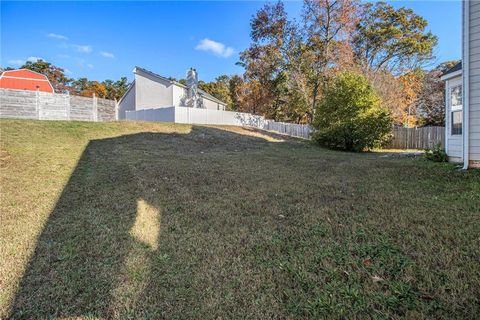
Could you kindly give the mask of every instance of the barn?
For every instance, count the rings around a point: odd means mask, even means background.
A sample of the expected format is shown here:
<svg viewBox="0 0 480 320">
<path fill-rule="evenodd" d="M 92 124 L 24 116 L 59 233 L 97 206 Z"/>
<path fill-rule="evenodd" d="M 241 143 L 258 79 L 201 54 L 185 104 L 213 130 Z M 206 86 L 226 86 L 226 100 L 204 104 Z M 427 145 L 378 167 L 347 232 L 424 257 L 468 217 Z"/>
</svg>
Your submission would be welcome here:
<svg viewBox="0 0 480 320">
<path fill-rule="evenodd" d="M 17 70 L 12 70 L 4 71 L 0 76 L 0 88 L 7 89 L 25 90 L 34 91 L 41 91 L 45 92 L 54 93 L 53 87 L 46 76 L 36 72 L 26 69 L 19 69 Z"/>
</svg>

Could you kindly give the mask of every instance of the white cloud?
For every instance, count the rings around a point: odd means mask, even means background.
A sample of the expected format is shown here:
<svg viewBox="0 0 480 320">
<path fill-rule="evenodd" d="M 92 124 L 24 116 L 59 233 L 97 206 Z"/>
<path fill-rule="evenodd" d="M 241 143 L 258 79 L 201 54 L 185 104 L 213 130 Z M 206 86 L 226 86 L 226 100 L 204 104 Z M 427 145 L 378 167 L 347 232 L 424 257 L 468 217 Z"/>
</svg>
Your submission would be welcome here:
<svg viewBox="0 0 480 320">
<path fill-rule="evenodd" d="M 78 52 L 85 53 L 91 53 L 93 49 L 92 48 L 90 45 L 72 45 L 72 47 L 76 49 Z"/>
<path fill-rule="evenodd" d="M 31 56 L 29 57 L 28 57 L 26 61 L 32 62 L 36 62 L 37 60 L 41 60 L 45 61 L 46 60 L 40 57 Z"/>
<path fill-rule="evenodd" d="M 101 51 L 100 54 L 101 55 L 104 57 L 109 58 L 115 58 L 114 54 L 112 53 L 107 52 L 103 51 Z"/>
<path fill-rule="evenodd" d="M 91 69 L 94 69 L 94 66 L 91 64 L 87 64 L 87 67 Z"/>
<path fill-rule="evenodd" d="M 64 73 L 67 75 L 72 75 L 72 72 L 68 69 L 64 69 Z"/>
<path fill-rule="evenodd" d="M 24 64 L 27 62 L 36 62 L 37 60 L 41 60 L 45 61 L 46 60 L 40 57 L 31 56 L 24 60 L 22 59 L 18 59 L 8 60 L 7 62 L 12 65 L 17 65 L 19 66 Z"/>
<path fill-rule="evenodd" d="M 213 53 L 215 55 L 220 57 L 227 58 L 231 56 L 234 52 L 234 49 L 231 47 L 229 47 L 222 43 L 211 40 L 207 38 L 206 38 L 202 40 L 201 40 L 197 46 L 194 48 L 197 50 L 205 51 L 209 51 Z"/>
<path fill-rule="evenodd" d="M 14 65 L 23 65 L 25 62 L 25 60 L 18 59 L 14 59 L 12 60 L 8 60 L 8 63 Z"/>
<path fill-rule="evenodd" d="M 47 36 L 51 38 L 62 40 L 68 40 L 68 37 L 67 37 L 63 35 L 53 33 L 49 33 Z"/>
</svg>

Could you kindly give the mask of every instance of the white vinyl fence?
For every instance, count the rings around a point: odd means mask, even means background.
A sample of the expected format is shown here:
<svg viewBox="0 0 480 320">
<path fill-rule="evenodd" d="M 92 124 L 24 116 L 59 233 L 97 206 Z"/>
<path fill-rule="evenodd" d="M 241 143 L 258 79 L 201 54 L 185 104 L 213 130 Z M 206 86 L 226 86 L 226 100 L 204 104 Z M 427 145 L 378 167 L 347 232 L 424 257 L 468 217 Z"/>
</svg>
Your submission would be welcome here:
<svg viewBox="0 0 480 320">
<path fill-rule="evenodd" d="M 190 124 L 222 125 L 249 126 L 261 128 L 265 121 L 265 117 L 254 115 L 247 113 L 207 109 L 199 109 L 183 107 L 173 107 L 158 108 L 138 110 L 134 111 L 126 111 L 126 120 L 132 120 L 151 121 L 170 122 Z"/>
<path fill-rule="evenodd" d="M 207 109 L 199 109 L 183 107 L 173 107 L 146 109 L 131 111 L 126 111 L 126 119 L 130 120 L 170 122 L 189 124 L 222 125 L 247 126 L 279 133 L 295 137 L 306 139 L 310 139 L 310 135 L 312 131 L 311 126 L 305 125 L 276 122 L 272 120 L 266 120 L 264 117 L 247 113 L 227 111 Z"/>
<path fill-rule="evenodd" d="M 297 124 L 291 123 L 277 122 L 270 120 L 266 120 L 265 123 L 261 129 L 265 130 L 272 131 L 291 136 L 306 139 L 310 139 L 310 136 L 313 130 L 312 130 L 311 126 L 307 125 Z"/>
</svg>

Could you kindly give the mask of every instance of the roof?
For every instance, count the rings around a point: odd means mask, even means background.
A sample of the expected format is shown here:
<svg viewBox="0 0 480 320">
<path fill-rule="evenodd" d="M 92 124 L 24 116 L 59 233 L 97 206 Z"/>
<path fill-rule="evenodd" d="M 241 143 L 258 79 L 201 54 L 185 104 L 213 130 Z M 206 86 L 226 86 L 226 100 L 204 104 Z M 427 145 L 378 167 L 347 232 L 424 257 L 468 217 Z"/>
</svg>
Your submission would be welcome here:
<svg viewBox="0 0 480 320">
<path fill-rule="evenodd" d="M 461 75 L 462 69 L 462 62 L 460 62 L 456 64 L 456 65 L 444 72 L 441 78 L 442 80 L 446 80 L 457 76 Z"/>
<path fill-rule="evenodd" d="M 133 69 L 135 73 L 138 69 L 139 70 L 152 76 L 171 83 L 172 84 L 179 86 L 185 89 L 188 87 L 179 82 L 162 76 L 146 69 L 137 66 Z M 200 95 L 213 101 L 224 105 L 228 105 L 226 103 L 214 97 L 208 93 L 203 90 L 199 88 L 198 91 Z"/>
<path fill-rule="evenodd" d="M 458 71 L 462 70 L 462 62 L 458 62 L 457 64 L 445 72 L 443 75 L 445 75 Z"/>
<path fill-rule="evenodd" d="M 0 76 L 0 88 L 20 90 L 39 91 L 54 93 L 54 90 L 48 78 L 44 75 L 31 70 L 25 69 L 18 69 L 16 70 L 12 70 L 4 71 Z"/>
</svg>

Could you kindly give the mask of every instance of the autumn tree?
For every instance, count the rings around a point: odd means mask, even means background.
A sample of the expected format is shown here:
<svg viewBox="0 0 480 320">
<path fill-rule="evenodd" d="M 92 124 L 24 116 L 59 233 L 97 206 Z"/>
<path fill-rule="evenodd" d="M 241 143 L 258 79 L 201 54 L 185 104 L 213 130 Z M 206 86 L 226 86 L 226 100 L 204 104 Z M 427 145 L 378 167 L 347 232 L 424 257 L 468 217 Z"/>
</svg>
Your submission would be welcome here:
<svg viewBox="0 0 480 320">
<path fill-rule="evenodd" d="M 306 70 L 309 84 L 312 91 L 310 101 L 312 112 L 314 115 L 321 92 L 325 90 L 328 82 L 331 78 L 332 72 L 340 70 L 344 65 L 353 65 L 353 56 L 350 46 L 350 39 L 358 20 L 359 5 L 357 0 L 304 0 L 303 15 L 302 15 L 305 33 L 305 48 L 303 57 L 306 61 L 307 66 Z"/>
<path fill-rule="evenodd" d="M 204 82 L 199 83 L 199 88 L 203 90 L 221 101 L 226 102 L 228 110 L 232 110 L 232 98 L 229 86 L 230 77 L 226 75 L 218 76 L 215 81 L 206 83 Z"/>
<path fill-rule="evenodd" d="M 80 78 L 72 82 L 72 87 L 74 94 L 86 97 L 93 97 L 93 95 L 100 98 L 107 98 L 107 90 L 104 84 L 97 81 L 90 81 L 86 78 Z"/>
<path fill-rule="evenodd" d="M 285 76 L 284 74 L 286 63 L 284 52 L 285 37 L 288 32 L 289 24 L 285 10 L 282 2 L 268 3 L 254 15 L 251 21 L 251 37 L 253 42 L 249 48 L 240 54 L 240 60 L 239 64 L 245 68 L 245 78 L 250 84 L 245 84 L 237 91 L 244 94 L 240 99 L 251 106 L 258 112 L 262 111 L 262 115 L 276 119 L 276 111 L 280 109 L 284 100 L 285 86 Z M 253 101 L 246 102 L 249 97 L 257 101 L 261 100 L 266 105 L 253 107 Z"/>
<path fill-rule="evenodd" d="M 394 120 L 396 120 L 397 124 L 400 124 L 406 127 L 413 127 L 418 124 L 417 111 L 417 104 L 419 95 L 423 87 L 423 83 L 424 71 L 416 69 L 418 70 L 413 70 L 400 76 L 399 79 L 402 89 L 402 99 L 398 101 L 398 107 L 394 111 L 398 112 L 394 116 Z"/>
<path fill-rule="evenodd" d="M 129 85 L 128 81 L 126 77 L 121 77 L 120 80 L 114 81 L 109 79 L 102 82 L 102 84 L 105 88 L 106 89 L 106 93 L 105 98 L 113 100 L 117 100 L 117 101 L 121 99 L 128 89 Z"/>
<path fill-rule="evenodd" d="M 244 81 L 242 77 L 238 75 L 234 75 L 230 77 L 228 85 L 232 104 L 230 109 L 233 110 L 238 110 L 240 109 L 240 105 L 239 96 L 240 89 L 243 85 Z"/>
<path fill-rule="evenodd" d="M 68 91 L 71 80 L 65 76 L 64 69 L 57 67 L 50 63 L 40 59 L 34 62 L 29 60 L 23 65 L 19 68 L 28 69 L 42 74 L 46 76 L 52 85 L 56 92 L 63 92 Z"/>
<path fill-rule="evenodd" d="M 417 112 L 419 116 L 419 120 L 421 125 L 443 126 L 445 123 L 445 84 L 441 77 L 445 72 L 457 64 L 460 61 L 447 61 L 438 65 L 437 67 L 430 71 L 426 72 L 423 78 L 422 89 L 418 97 L 417 108 Z"/>
</svg>

